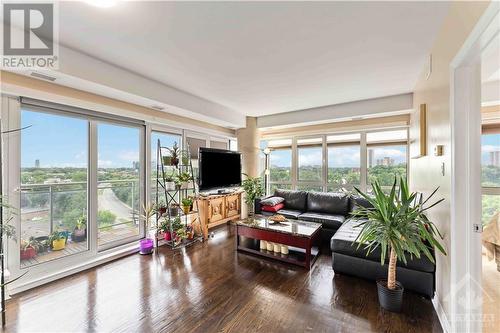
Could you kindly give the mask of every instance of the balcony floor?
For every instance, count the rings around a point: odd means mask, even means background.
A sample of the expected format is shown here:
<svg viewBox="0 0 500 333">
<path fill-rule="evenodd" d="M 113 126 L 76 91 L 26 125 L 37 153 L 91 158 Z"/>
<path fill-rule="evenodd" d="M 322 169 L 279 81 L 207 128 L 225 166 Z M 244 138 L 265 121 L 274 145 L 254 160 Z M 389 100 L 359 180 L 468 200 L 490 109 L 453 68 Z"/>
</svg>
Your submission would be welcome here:
<svg viewBox="0 0 500 333">
<path fill-rule="evenodd" d="M 25 268 L 50 261 L 56 259 L 86 251 L 88 247 L 86 241 L 80 242 L 75 242 L 69 241 L 64 250 L 56 251 L 50 251 L 45 253 L 39 254 L 33 258 L 21 261 L 21 268 Z M 138 236 L 138 230 L 136 226 L 120 225 L 108 230 L 100 231 L 98 238 L 98 243 L 100 246 L 106 244 Z"/>
</svg>

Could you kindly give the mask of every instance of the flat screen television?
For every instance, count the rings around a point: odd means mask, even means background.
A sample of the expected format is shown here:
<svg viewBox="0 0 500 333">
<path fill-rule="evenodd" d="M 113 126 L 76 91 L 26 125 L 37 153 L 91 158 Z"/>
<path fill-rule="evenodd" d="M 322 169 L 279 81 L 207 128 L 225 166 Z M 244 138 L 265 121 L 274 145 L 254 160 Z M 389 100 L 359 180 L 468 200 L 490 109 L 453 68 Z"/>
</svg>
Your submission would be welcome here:
<svg viewBox="0 0 500 333">
<path fill-rule="evenodd" d="M 239 186 L 241 185 L 241 153 L 228 150 L 200 147 L 199 152 L 199 190 L 205 190 L 227 188 Z"/>
</svg>

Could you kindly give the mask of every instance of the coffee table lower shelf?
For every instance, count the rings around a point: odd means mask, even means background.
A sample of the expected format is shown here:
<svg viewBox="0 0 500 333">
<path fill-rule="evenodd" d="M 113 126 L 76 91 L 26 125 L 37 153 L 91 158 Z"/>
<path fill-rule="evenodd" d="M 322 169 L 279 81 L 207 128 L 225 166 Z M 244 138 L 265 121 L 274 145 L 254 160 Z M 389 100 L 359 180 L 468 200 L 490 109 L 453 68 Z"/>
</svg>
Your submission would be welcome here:
<svg viewBox="0 0 500 333">
<path fill-rule="evenodd" d="M 260 249 L 260 240 L 240 236 L 238 247 L 237 245 L 237 251 L 244 252 L 288 263 L 304 267 L 310 269 L 313 265 L 320 253 L 319 246 L 312 246 L 311 249 L 310 259 L 308 263 L 307 258 L 306 250 L 298 247 L 289 246 L 289 253 L 287 254 L 276 253 L 272 251 L 264 250 Z"/>
</svg>

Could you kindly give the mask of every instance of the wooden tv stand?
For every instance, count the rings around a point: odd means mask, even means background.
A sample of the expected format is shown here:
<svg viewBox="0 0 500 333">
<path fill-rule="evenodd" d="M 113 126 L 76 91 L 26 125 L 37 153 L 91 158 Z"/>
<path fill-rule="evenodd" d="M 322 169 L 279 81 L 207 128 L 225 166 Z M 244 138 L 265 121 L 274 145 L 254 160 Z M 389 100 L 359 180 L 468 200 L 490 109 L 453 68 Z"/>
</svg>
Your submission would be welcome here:
<svg viewBox="0 0 500 333">
<path fill-rule="evenodd" d="M 226 223 L 233 220 L 237 220 L 241 219 L 241 205 L 242 201 L 241 199 L 243 191 L 239 191 L 227 194 L 217 194 L 206 196 L 199 196 L 197 199 L 197 203 L 201 224 L 201 228 L 205 239 L 208 239 L 208 230 L 213 227 Z"/>
</svg>

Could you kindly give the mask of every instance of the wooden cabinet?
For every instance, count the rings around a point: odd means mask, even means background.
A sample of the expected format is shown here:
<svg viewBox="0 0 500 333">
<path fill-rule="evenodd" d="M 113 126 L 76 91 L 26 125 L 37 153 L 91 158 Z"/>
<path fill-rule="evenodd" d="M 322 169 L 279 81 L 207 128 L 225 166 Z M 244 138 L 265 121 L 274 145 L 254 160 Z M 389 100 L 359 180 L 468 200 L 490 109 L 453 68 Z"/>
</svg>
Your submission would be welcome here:
<svg viewBox="0 0 500 333">
<path fill-rule="evenodd" d="M 208 230 L 211 228 L 224 223 L 241 218 L 241 192 L 222 195 L 200 196 L 197 200 L 197 204 L 199 212 L 203 234 L 205 239 L 208 237 Z"/>
</svg>

